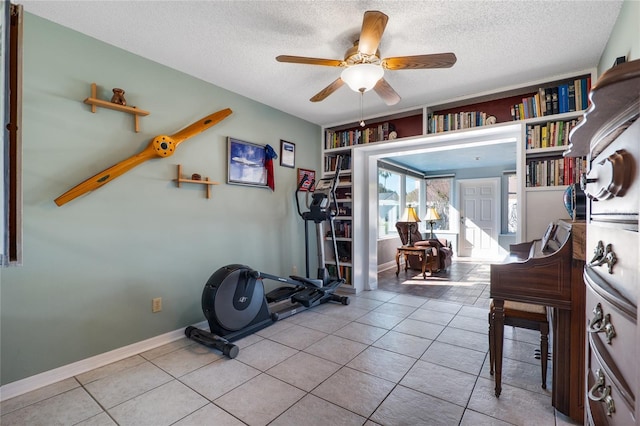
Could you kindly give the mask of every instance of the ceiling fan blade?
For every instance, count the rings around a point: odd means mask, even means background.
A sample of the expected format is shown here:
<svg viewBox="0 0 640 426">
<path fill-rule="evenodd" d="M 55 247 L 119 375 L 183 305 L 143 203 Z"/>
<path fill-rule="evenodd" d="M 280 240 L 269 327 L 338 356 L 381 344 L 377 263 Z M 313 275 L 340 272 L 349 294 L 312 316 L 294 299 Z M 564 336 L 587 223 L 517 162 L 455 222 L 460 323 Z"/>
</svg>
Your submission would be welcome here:
<svg viewBox="0 0 640 426">
<path fill-rule="evenodd" d="M 344 66 L 344 61 L 340 60 L 305 57 L 284 55 L 276 56 L 276 60 L 280 62 L 296 63 L 301 64 L 315 65 L 330 66 L 337 67 Z"/>
<path fill-rule="evenodd" d="M 323 100 L 341 87 L 342 87 L 344 83 L 340 77 L 334 81 L 311 98 L 310 99 L 311 102 L 318 102 Z"/>
<path fill-rule="evenodd" d="M 383 68 L 391 70 L 412 69 L 444 68 L 448 68 L 454 65 L 457 59 L 454 53 L 440 53 L 438 54 L 433 54 L 409 56 L 384 58 L 382 61 Z"/>
<path fill-rule="evenodd" d="M 367 55 L 375 55 L 388 20 L 388 16 L 381 12 L 377 11 L 366 11 L 364 15 L 362 27 L 358 44 L 358 51 Z"/>
<path fill-rule="evenodd" d="M 376 84 L 373 89 L 384 101 L 388 105 L 394 105 L 398 103 L 401 98 L 397 93 L 389 84 L 384 78 L 381 78 Z"/>
</svg>

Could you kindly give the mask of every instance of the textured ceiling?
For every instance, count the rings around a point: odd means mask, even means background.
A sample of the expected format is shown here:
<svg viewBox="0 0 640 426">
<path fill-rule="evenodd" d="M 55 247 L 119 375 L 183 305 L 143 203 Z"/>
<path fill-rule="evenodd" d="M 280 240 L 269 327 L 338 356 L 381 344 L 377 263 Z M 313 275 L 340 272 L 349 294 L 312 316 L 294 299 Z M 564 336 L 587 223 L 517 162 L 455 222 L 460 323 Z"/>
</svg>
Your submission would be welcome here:
<svg viewBox="0 0 640 426">
<path fill-rule="evenodd" d="M 555 76 L 596 67 L 622 5 L 621 1 L 240 1 L 44 1 L 22 0 L 25 10 L 113 45 L 183 72 L 319 125 L 329 125 L 360 120 L 360 96 L 344 86 L 322 102 L 312 103 L 308 99 L 339 77 L 341 68 L 281 63 L 274 58 L 281 54 L 343 60 L 345 52 L 359 36 L 365 10 L 378 10 L 388 15 L 389 20 L 379 48 L 382 57 L 452 52 L 457 55 L 457 64 L 447 69 L 386 71 L 385 78 L 402 98 L 396 106 L 389 107 L 373 92 L 365 93 L 364 116 L 376 116 L 542 80 Z M 483 167 L 516 163 L 514 147 L 497 151 L 490 148 L 456 151 L 456 155 L 430 154 L 395 157 L 395 161 L 422 171 L 451 170 L 462 166 Z"/>
<path fill-rule="evenodd" d="M 457 54 L 457 63 L 450 69 L 386 71 L 385 77 L 403 100 L 390 108 L 372 91 L 364 95 L 364 115 L 378 115 L 525 83 L 596 66 L 621 7 L 621 1 L 263 1 L 43 1 L 22 0 L 26 11 L 42 17 L 309 121 L 321 126 L 359 119 L 359 95 L 344 86 L 321 103 L 311 103 L 309 99 L 339 76 L 341 68 L 283 63 L 274 60 L 280 54 L 340 59 L 358 36 L 365 10 L 380 10 L 390 17 L 379 48 L 382 57 L 451 52 Z"/>
</svg>

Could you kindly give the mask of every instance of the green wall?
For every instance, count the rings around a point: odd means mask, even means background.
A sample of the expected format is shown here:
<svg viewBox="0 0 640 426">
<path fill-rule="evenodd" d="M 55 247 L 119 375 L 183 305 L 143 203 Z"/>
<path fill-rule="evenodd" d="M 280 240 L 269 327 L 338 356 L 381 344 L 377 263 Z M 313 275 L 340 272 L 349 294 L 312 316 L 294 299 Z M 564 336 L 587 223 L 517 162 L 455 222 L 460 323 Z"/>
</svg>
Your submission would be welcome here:
<svg viewBox="0 0 640 426">
<path fill-rule="evenodd" d="M 599 76 L 613 65 L 616 58 L 621 56 L 625 56 L 627 61 L 640 59 L 640 1 L 636 0 L 626 0 L 623 4 L 617 20 L 598 65 L 598 74 Z"/>
<path fill-rule="evenodd" d="M 216 269 L 230 263 L 244 263 L 273 274 L 290 274 L 294 266 L 304 272 L 303 223 L 295 212 L 294 197 L 296 170 L 275 165 L 276 192 L 268 189 L 225 184 L 227 136 L 280 149 L 280 138 L 296 143 L 296 167 L 320 170 L 320 130 L 317 126 L 182 73 L 134 55 L 27 13 L 24 28 L 23 130 L 24 254 L 23 266 L 1 270 L 1 384 L 5 384 L 143 340 L 204 320 L 199 302 L 204 284 Z M 156 134 L 170 134 L 207 115 L 229 106 L 234 114 L 205 132 L 184 142 L 172 157 L 148 161 L 92 193 L 57 208 L 52 200 L 78 183 L 125 158 L 140 152 Z M 98 83 L 100 99 L 110 99 L 113 86 L 125 89 L 127 102 L 151 113 L 140 119 L 141 133 L 134 133 L 132 115 L 100 108 L 94 115 L 82 101 L 90 95 L 90 83 Z M 206 200 L 204 186 L 188 184 L 178 189 L 173 181 L 179 163 L 187 175 L 196 172 L 222 183 L 212 188 L 212 198 Z M 163 312 L 151 314 L 151 299 L 163 297 Z"/>
</svg>

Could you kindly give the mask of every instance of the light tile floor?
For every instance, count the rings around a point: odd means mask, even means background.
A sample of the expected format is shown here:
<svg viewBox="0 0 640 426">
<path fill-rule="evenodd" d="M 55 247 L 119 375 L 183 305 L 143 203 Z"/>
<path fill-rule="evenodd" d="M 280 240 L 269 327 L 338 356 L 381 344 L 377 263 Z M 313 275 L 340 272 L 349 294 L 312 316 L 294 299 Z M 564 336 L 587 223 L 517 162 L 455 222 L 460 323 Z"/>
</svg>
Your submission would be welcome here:
<svg viewBox="0 0 640 426">
<path fill-rule="evenodd" d="M 458 261 L 446 274 L 436 275 L 426 282 L 409 271 L 396 278 L 394 270 L 380 273 L 380 289 L 352 297 L 350 306 L 327 304 L 299 313 L 236 343 L 242 348 L 236 360 L 224 359 L 219 353 L 184 338 L 177 341 L 3 402 L 0 407 L 2 425 L 251 425 L 569 425 L 574 423 L 551 407 L 551 391 L 540 389 L 540 362 L 532 357 L 539 341 L 539 334 L 526 330 L 506 327 L 503 391 L 499 400 L 493 395 L 493 380 L 488 371 L 487 307 L 489 266 L 483 263 Z M 551 376 L 551 364 L 548 371 L 548 384 Z"/>
</svg>

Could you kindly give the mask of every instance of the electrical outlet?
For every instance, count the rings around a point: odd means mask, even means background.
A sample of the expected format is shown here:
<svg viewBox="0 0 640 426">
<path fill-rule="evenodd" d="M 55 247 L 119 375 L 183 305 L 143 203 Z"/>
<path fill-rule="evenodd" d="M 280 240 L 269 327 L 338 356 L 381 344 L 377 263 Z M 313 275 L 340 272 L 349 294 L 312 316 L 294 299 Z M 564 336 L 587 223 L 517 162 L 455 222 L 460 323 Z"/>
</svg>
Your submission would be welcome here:
<svg viewBox="0 0 640 426">
<path fill-rule="evenodd" d="M 295 264 L 292 268 L 292 275 L 297 275 L 298 272 L 297 267 Z"/>
<path fill-rule="evenodd" d="M 162 299 L 163 298 L 160 297 L 152 299 L 152 312 L 155 313 L 162 311 Z"/>
</svg>

